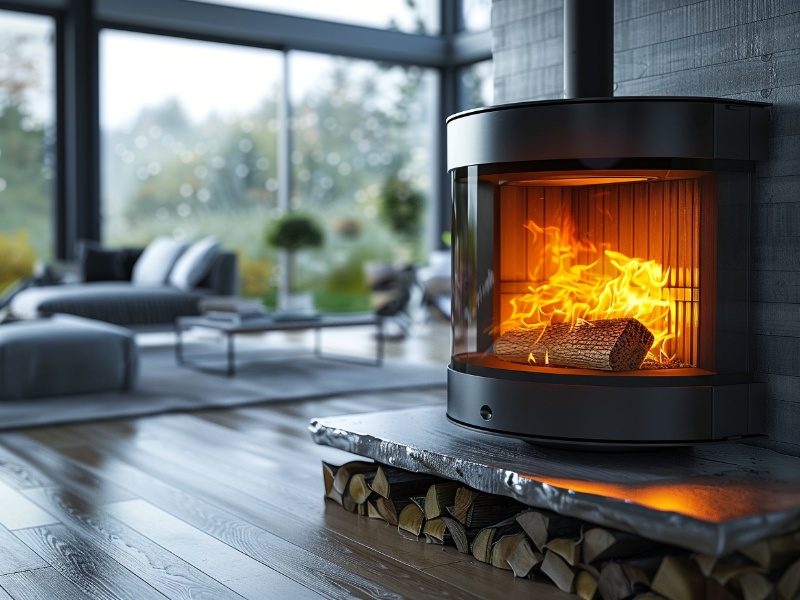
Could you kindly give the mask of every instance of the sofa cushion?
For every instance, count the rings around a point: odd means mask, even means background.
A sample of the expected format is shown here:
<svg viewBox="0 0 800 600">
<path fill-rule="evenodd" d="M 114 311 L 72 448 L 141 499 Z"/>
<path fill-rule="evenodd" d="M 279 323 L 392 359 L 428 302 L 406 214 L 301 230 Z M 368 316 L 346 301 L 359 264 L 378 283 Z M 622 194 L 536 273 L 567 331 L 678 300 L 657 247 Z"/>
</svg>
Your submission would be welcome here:
<svg viewBox="0 0 800 600">
<path fill-rule="evenodd" d="M 164 286 L 157 287 L 137 286 L 127 282 L 96 282 L 91 283 L 55 286 L 34 287 L 23 291 L 12 300 L 11 311 L 17 317 L 29 319 L 64 313 L 126 326 L 171 325 L 178 316 L 200 314 L 199 300 L 208 294 L 198 290 L 187 292 Z"/>
<path fill-rule="evenodd" d="M 143 250 L 135 248 L 105 248 L 96 242 L 90 241 L 84 241 L 80 243 L 78 252 L 82 281 L 86 282 L 101 281 L 130 281 L 134 264 L 141 254 Z"/>
<path fill-rule="evenodd" d="M 0 327 L 0 400 L 12 400 L 114 390 L 128 390 L 134 386 L 138 371 L 138 353 L 133 334 L 125 328 L 71 316 L 58 316 L 52 319 L 7 324 Z"/>
<path fill-rule="evenodd" d="M 159 237 L 152 241 L 146 248 L 134 265 L 131 282 L 136 285 L 147 286 L 162 285 L 167 283 L 171 270 L 188 245 L 184 242 L 177 241 L 166 237 Z"/>
<path fill-rule="evenodd" d="M 207 275 L 220 252 L 220 244 L 214 236 L 209 236 L 194 243 L 178 258 L 169 275 L 169 283 L 179 289 L 186 291 L 193 289 Z"/>
</svg>

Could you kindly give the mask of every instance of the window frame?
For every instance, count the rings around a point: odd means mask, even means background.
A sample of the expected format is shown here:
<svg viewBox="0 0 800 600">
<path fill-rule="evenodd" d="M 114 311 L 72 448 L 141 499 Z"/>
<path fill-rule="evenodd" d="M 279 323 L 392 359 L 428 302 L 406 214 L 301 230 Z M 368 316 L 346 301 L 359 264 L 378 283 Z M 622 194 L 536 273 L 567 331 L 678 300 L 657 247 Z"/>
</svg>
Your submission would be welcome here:
<svg viewBox="0 0 800 600">
<path fill-rule="evenodd" d="M 101 240 L 99 72 L 99 34 L 102 29 L 113 29 L 284 51 L 284 85 L 279 177 L 285 209 L 289 209 L 290 155 L 288 85 L 288 51 L 297 50 L 435 68 L 439 74 L 437 117 L 441 125 L 433 135 L 434 171 L 439 174 L 432 191 L 435 205 L 431 212 L 439 215 L 434 228 L 437 233 L 449 229 L 450 211 L 450 181 L 446 171 L 444 119 L 458 110 L 458 69 L 491 58 L 491 31 L 473 32 L 460 31 L 461 0 L 440 0 L 440 34 L 436 36 L 407 33 L 237 7 L 179 0 L 0 0 L 0 9 L 42 14 L 55 18 L 56 31 L 56 175 L 54 238 L 54 256 L 59 259 L 73 259 L 77 240 L 83 239 Z M 442 247 L 437 235 L 433 247 Z"/>
</svg>

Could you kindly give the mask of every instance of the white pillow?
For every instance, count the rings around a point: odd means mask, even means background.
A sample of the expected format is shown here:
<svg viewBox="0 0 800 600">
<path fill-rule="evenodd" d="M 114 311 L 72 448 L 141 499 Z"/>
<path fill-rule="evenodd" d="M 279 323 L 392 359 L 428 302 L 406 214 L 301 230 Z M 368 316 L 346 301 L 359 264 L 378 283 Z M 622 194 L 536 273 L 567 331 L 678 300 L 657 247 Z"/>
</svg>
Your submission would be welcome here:
<svg viewBox="0 0 800 600">
<path fill-rule="evenodd" d="M 179 258 L 172 269 L 169 276 L 169 283 L 173 286 L 182 290 L 189 291 L 197 286 L 210 269 L 220 252 L 220 244 L 215 237 L 209 236 L 192 244 Z"/>
<path fill-rule="evenodd" d="M 160 237 L 153 240 L 146 248 L 134 265 L 131 281 L 134 285 L 151 286 L 165 284 L 175 263 L 187 247 L 186 243 L 164 237 Z"/>
</svg>

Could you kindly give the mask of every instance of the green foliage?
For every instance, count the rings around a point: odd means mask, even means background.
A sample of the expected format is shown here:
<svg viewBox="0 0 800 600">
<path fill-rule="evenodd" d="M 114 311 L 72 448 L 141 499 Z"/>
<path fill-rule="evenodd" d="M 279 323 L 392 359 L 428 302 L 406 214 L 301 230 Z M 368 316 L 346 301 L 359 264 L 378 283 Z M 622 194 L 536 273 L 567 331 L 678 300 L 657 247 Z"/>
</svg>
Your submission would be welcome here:
<svg viewBox="0 0 800 600">
<path fill-rule="evenodd" d="M 348 261 L 341 265 L 337 265 L 331 269 L 327 278 L 325 288 L 331 291 L 347 293 L 366 294 L 369 290 L 364 273 L 363 262 L 356 257 L 351 257 Z"/>
<path fill-rule="evenodd" d="M 28 241 L 37 256 L 44 258 L 50 257 L 52 240 L 51 225 L 51 176 L 46 160 L 50 150 L 44 128 L 30 121 L 20 105 L 7 104 L 0 107 L 0 191 L 0 231 L 13 232 L 24 230 L 29 233 Z"/>
<path fill-rule="evenodd" d="M 19 32 L 12 27 L 0 31 L 0 53 L 4 67 L 0 69 L 0 290 L 17 279 L 29 276 L 36 258 L 48 259 L 52 250 L 52 216 L 53 137 L 51 127 L 35 116 L 34 104 L 47 106 L 48 98 L 44 93 L 41 61 L 37 54 L 48 41 L 39 34 Z"/>
<path fill-rule="evenodd" d="M 382 195 L 381 216 L 393 231 L 402 237 L 413 238 L 419 235 L 422 223 L 422 218 L 425 207 L 425 196 L 408 182 L 395 177 L 389 177 L 385 183 Z"/>
<path fill-rule="evenodd" d="M 271 246 L 290 251 L 294 251 L 306 248 L 316 248 L 321 246 L 324 240 L 324 232 L 316 220 L 308 214 L 297 212 L 290 212 L 285 214 L 270 226 L 267 231 L 266 242 Z"/>
<path fill-rule="evenodd" d="M 240 294 L 246 297 L 261 297 L 268 293 L 270 286 L 270 280 L 272 275 L 273 265 L 271 261 L 265 258 L 253 258 L 241 253 L 239 254 L 240 274 Z"/>
<path fill-rule="evenodd" d="M 370 310 L 370 299 L 369 294 L 353 292 L 345 292 L 330 290 L 320 290 L 314 294 L 314 303 L 316 308 L 323 312 L 339 313 L 342 312 L 366 312 Z"/>
<path fill-rule="evenodd" d="M 12 235 L 0 233 L 0 271 L 0 293 L 13 284 L 32 275 L 36 261 L 36 253 L 29 240 L 27 232 L 19 231 Z"/>
</svg>

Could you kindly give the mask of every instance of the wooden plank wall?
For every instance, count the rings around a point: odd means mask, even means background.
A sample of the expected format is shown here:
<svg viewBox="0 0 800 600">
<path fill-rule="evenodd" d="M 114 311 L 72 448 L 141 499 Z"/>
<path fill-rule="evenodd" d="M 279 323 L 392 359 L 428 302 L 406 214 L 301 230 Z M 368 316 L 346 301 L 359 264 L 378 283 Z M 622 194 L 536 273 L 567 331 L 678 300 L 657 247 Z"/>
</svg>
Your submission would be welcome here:
<svg viewBox="0 0 800 600">
<path fill-rule="evenodd" d="M 753 235 L 751 313 L 756 376 L 768 386 L 768 430 L 773 448 L 800 455 L 800 2 L 795 0 L 615 0 L 615 70 L 617 95 L 707 95 L 773 102 L 770 138 L 770 160 L 757 171 L 752 218 Z M 560 97 L 562 88 L 562 0 L 494 0 L 492 9 L 495 70 L 495 98 L 497 103 Z"/>
</svg>

